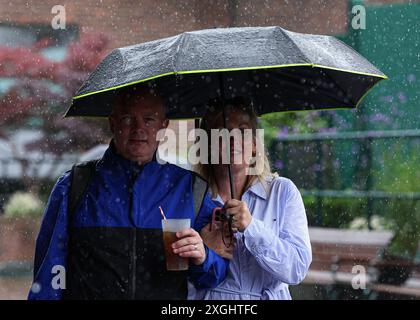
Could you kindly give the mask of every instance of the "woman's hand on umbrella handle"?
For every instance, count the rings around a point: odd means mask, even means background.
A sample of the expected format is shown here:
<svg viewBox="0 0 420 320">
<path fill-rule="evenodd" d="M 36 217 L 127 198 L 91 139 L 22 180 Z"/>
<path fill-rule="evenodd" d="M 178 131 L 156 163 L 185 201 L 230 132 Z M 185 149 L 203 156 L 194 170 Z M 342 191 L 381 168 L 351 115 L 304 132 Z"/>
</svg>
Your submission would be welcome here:
<svg viewBox="0 0 420 320">
<path fill-rule="evenodd" d="M 226 202 L 224 207 L 229 215 L 232 215 L 232 228 L 237 228 L 242 233 L 248 226 L 251 223 L 252 217 L 247 205 L 246 202 L 235 199 L 231 199 Z"/>
</svg>

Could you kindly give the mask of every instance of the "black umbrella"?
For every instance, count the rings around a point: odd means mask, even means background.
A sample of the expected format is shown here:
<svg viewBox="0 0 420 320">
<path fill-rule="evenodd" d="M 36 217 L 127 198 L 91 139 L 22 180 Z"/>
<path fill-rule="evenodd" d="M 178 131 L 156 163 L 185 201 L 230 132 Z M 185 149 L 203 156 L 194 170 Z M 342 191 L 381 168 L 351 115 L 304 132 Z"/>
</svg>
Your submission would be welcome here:
<svg viewBox="0 0 420 320">
<path fill-rule="evenodd" d="M 355 108 L 372 87 L 386 76 L 350 47 L 333 37 L 328 36 L 304 34 L 288 31 L 279 27 L 248 27 L 242 28 L 210 29 L 183 33 L 176 36 L 113 50 L 97 67 L 77 92 L 65 116 L 93 116 L 106 117 L 112 112 L 114 91 L 120 88 L 144 82 L 153 81 L 165 99 L 169 119 L 199 118 L 206 112 L 206 105 L 210 99 L 219 98 L 225 99 L 240 96 L 250 99 L 258 115 L 272 112 L 348 108 Z"/>
</svg>

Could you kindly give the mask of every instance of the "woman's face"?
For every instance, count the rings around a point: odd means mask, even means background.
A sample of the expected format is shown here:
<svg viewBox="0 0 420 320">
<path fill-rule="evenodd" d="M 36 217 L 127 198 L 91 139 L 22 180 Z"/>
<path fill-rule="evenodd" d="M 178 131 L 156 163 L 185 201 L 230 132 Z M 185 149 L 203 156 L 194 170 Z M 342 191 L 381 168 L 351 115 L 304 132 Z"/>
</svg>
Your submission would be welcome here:
<svg viewBox="0 0 420 320">
<path fill-rule="evenodd" d="M 248 167 L 255 151 L 255 137 L 252 137 L 252 123 L 249 115 L 239 107 L 232 107 L 227 112 L 226 126 L 229 132 L 229 139 L 219 139 L 219 146 L 218 150 L 213 150 L 213 144 L 211 152 L 218 152 L 219 156 L 219 164 L 226 163 L 227 155 L 226 150 L 227 144 L 222 142 L 223 141 L 229 142 L 230 157 L 230 162 L 234 171 L 240 171 Z M 223 122 L 223 115 L 221 112 L 215 119 L 212 126 L 213 129 L 221 130 L 225 128 Z"/>
</svg>

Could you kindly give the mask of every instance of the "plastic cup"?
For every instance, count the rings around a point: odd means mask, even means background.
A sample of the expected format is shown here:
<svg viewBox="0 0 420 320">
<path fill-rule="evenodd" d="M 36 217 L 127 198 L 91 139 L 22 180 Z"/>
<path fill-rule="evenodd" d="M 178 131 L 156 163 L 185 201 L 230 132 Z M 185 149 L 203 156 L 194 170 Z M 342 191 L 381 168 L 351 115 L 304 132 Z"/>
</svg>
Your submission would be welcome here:
<svg viewBox="0 0 420 320">
<path fill-rule="evenodd" d="M 176 232 L 177 232 L 190 227 L 191 222 L 190 219 L 167 219 L 162 221 L 162 225 L 164 246 L 166 263 L 166 269 L 169 271 L 175 271 L 188 270 L 189 262 L 188 258 L 183 258 L 173 252 L 172 244 L 180 239 L 176 237 Z"/>
</svg>

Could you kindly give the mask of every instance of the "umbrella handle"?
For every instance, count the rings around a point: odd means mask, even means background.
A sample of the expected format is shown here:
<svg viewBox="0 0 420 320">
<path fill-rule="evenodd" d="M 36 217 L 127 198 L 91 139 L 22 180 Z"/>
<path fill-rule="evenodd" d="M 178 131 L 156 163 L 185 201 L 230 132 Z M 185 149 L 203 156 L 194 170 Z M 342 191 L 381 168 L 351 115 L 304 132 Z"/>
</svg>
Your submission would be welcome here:
<svg viewBox="0 0 420 320">
<path fill-rule="evenodd" d="M 223 118 L 224 128 L 228 129 L 227 128 L 227 115 L 225 103 L 224 81 L 224 80 L 221 72 L 219 72 L 220 97 L 222 106 Z M 233 175 L 230 162 L 230 138 L 229 141 L 229 146 L 225 149 L 227 150 L 229 163 L 228 164 L 228 171 L 230 187 L 230 193 L 231 199 L 236 199 L 236 195 L 234 186 L 233 181 Z"/>
<path fill-rule="evenodd" d="M 229 141 L 227 143 L 229 144 L 226 150 L 228 154 L 228 162 L 229 160 L 228 167 L 228 171 L 230 187 L 230 193 L 231 199 L 236 199 L 236 195 L 233 180 L 233 174 L 230 161 L 231 157 L 230 156 L 230 143 L 231 143 L 230 139 L 226 139 Z M 222 102 L 223 104 L 223 109 L 224 127 L 227 128 L 227 124 L 226 126 L 227 120 L 227 115 L 226 115 L 224 102 Z"/>
</svg>

